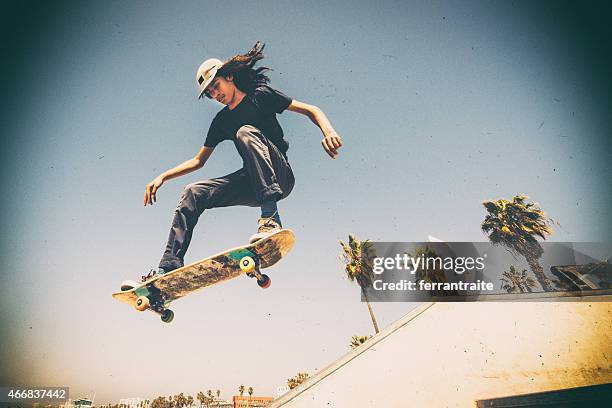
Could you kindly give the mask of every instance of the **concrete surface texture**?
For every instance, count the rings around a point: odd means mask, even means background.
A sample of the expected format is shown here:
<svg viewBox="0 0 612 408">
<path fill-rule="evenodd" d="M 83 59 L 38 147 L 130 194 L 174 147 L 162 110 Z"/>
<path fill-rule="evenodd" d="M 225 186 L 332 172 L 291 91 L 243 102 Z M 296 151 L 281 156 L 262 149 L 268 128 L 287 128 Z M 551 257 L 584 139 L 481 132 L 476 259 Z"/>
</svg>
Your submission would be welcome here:
<svg viewBox="0 0 612 408">
<path fill-rule="evenodd" d="M 424 303 L 407 315 L 315 375 L 304 383 L 274 401 L 272 407 L 475 407 L 478 400 L 578 387 L 612 382 L 612 299 L 612 295 L 572 298 L 568 301 L 443 303 Z"/>
</svg>

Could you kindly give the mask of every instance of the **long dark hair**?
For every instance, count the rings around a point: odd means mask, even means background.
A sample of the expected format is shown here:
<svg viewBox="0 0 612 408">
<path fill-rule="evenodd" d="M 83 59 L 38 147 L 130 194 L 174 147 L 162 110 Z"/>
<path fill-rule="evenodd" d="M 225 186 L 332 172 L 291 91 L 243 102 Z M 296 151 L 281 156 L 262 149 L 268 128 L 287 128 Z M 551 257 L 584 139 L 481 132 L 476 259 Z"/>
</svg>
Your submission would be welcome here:
<svg viewBox="0 0 612 408">
<path fill-rule="evenodd" d="M 265 73 L 271 68 L 263 67 L 254 68 L 254 65 L 260 60 L 264 58 L 263 51 L 265 45 L 258 40 L 247 54 L 239 54 L 226 61 L 218 71 L 216 75 L 226 77 L 232 74 L 234 83 L 238 89 L 244 92 L 249 93 L 259 86 L 268 84 L 270 80 Z"/>
</svg>

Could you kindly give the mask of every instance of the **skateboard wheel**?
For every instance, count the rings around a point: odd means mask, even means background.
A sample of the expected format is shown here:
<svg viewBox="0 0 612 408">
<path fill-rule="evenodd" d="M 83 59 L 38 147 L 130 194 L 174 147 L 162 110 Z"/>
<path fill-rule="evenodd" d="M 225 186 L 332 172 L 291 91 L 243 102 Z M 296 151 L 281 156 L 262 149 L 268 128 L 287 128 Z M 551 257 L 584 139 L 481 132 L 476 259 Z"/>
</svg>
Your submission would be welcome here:
<svg viewBox="0 0 612 408">
<path fill-rule="evenodd" d="M 271 284 L 271 280 L 266 274 L 262 274 L 260 279 L 257 282 L 260 287 L 264 289 L 268 288 Z"/>
<path fill-rule="evenodd" d="M 139 311 L 143 311 L 147 309 L 149 307 L 150 303 L 149 299 L 145 296 L 139 296 L 136 301 L 136 305 L 135 308 Z"/>
<path fill-rule="evenodd" d="M 249 256 L 246 256 L 240 259 L 240 267 L 243 272 L 248 273 L 252 272 L 255 268 L 256 264 L 253 258 Z"/>
<path fill-rule="evenodd" d="M 172 310 L 168 309 L 166 309 L 161 315 L 161 320 L 165 323 L 171 323 L 174 317 L 174 313 Z"/>
</svg>

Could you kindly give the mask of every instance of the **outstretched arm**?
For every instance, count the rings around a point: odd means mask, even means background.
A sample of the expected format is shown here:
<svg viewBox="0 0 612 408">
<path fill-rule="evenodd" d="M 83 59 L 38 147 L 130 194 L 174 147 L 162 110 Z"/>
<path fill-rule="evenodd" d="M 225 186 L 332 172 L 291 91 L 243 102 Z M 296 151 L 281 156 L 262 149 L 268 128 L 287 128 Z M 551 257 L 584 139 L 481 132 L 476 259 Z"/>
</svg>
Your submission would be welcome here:
<svg viewBox="0 0 612 408">
<path fill-rule="evenodd" d="M 165 181 L 181 176 L 202 168 L 214 150 L 214 148 L 203 146 L 196 156 L 163 173 L 147 184 L 144 197 L 144 207 L 148 204 L 152 205 L 156 200 L 156 191 L 163 185 Z"/>
<path fill-rule="evenodd" d="M 315 124 L 320 128 L 324 136 L 323 140 L 321 142 L 324 149 L 333 160 L 337 157 L 338 153 L 337 149 L 342 146 L 342 141 L 340 137 L 333 128 L 327 117 L 321 109 L 313 105 L 308 104 L 295 100 L 294 99 L 287 109 L 293 112 L 297 112 L 306 116 Z"/>
</svg>

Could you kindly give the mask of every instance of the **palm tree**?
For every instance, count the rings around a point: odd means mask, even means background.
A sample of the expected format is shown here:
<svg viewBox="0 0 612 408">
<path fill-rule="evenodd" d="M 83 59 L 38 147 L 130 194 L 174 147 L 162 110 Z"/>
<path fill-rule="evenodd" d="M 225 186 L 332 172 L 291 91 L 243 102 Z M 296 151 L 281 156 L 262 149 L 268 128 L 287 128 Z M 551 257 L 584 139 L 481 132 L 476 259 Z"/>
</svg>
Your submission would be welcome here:
<svg viewBox="0 0 612 408">
<path fill-rule="evenodd" d="M 217 401 L 217 406 L 219 406 L 219 401 L 221 392 L 218 388 L 216 391 L 216 392 L 218 403 Z"/>
<path fill-rule="evenodd" d="M 214 400 L 212 390 L 208 389 L 210 390 L 207 390 L 206 398 L 207 402 L 207 406 L 209 406 L 213 401 Z"/>
<path fill-rule="evenodd" d="M 287 385 L 288 385 L 290 389 L 292 389 L 296 387 L 303 382 L 309 377 L 309 373 L 305 373 L 299 372 L 296 376 L 287 380 Z"/>
<path fill-rule="evenodd" d="M 191 408 L 192 404 L 193 404 L 194 400 L 193 396 L 189 395 L 187 398 L 186 402 L 189 407 L 190 408 Z"/>
<path fill-rule="evenodd" d="M 169 407 L 169 403 L 165 396 L 164 398 L 162 396 L 155 398 L 151 403 L 151 408 L 167 408 Z"/>
<path fill-rule="evenodd" d="M 353 336 L 352 337 L 350 346 L 352 350 L 358 347 L 362 344 L 366 342 L 371 336 L 359 336 L 355 335 Z"/>
<path fill-rule="evenodd" d="M 247 391 L 249 395 L 249 399 L 247 403 L 247 408 L 250 406 L 250 403 L 252 395 L 254 391 L 253 387 L 250 386 Z"/>
<path fill-rule="evenodd" d="M 527 270 L 524 269 L 519 273 L 513 265 L 511 265 L 509 271 L 505 271 L 502 273 L 501 284 L 502 282 L 501 288 L 509 293 L 519 293 L 532 292 L 532 288 L 536 286 L 535 280 L 527 275 Z"/>
<path fill-rule="evenodd" d="M 520 194 L 515 196 L 511 202 L 503 199 L 495 201 L 484 201 L 483 205 L 488 212 L 481 226 L 482 231 L 487 234 L 490 241 L 495 245 L 501 245 L 507 248 L 510 252 L 522 255 L 526 260 L 544 291 L 549 291 L 553 290 L 551 282 L 546 276 L 543 269 L 539 264 L 539 258 L 543 255 L 543 250 L 536 237 L 545 239 L 554 232 L 549 226 L 552 222 L 539 207 L 538 203 L 526 203 L 528 197 Z"/>
<path fill-rule="evenodd" d="M 343 251 L 343 260 L 345 271 L 350 282 L 357 281 L 367 305 L 374 328 L 375 333 L 379 333 L 378 325 L 368 298 L 366 288 L 372 285 L 373 269 L 373 259 L 375 258 L 374 247 L 370 240 L 362 241 L 358 240 L 354 236 L 349 234 L 349 240 L 348 245 L 342 241 L 339 241 Z"/>
<path fill-rule="evenodd" d="M 244 385 L 240 385 L 239 388 L 239 392 L 241 397 L 242 396 L 245 390 L 245 389 Z"/>
<path fill-rule="evenodd" d="M 430 269 L 427 265 L 421 265 L 415 272 L 415 282 L 423 281 L 429 283 L 444 283 L 448 282 L 442 265 L 434 263 Z M 417 248 L 414 256 L 408 253 L 406 254 L 414 258 L 421 258 L 425 259 L 440 258 L 436 251 L 427 246 L 424 248 Z M 429 291 L 430 296 L 454 296 L 458 295 L 457 290 L 442 290 L 434 289 Z"/>
<path fill-rule="evenodd" d="M 204 393 L 201 390 L 196 396 L 196 398 L 200 401 L 201 405 L 204 405 L 205 403 L 206 398 Z"/>
<path fill-rule="evenodd" d="M 174 399 L 178 408 L 181 408 L 185 406 L 187 402 L 187 400 L 182 392 L 181 394 L 176 395 Z"/>
</svg>

